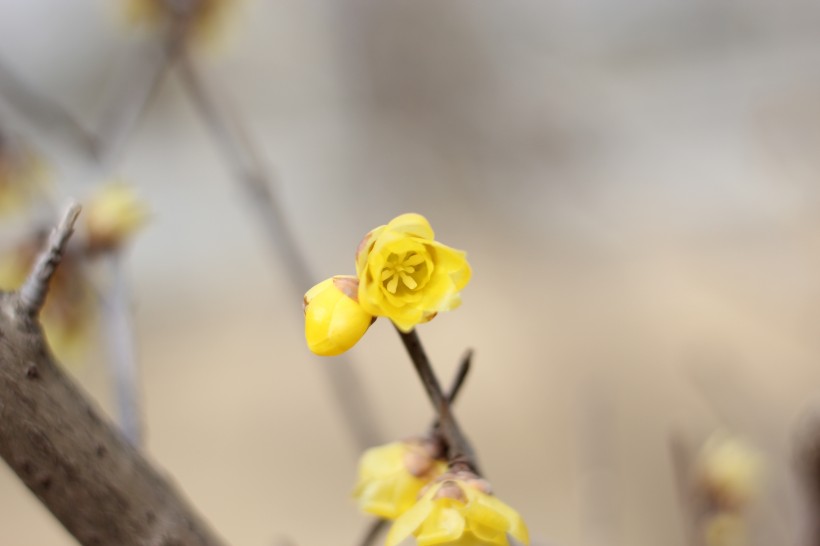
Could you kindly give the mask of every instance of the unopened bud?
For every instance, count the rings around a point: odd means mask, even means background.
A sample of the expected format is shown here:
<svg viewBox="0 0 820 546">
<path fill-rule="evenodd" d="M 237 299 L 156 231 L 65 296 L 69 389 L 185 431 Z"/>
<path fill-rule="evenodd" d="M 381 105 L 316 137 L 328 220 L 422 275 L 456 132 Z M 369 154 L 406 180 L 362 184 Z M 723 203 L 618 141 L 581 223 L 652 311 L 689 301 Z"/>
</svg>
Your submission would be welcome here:
<svg viewBox="0 0 820 546">
<path fill-rule="evenodd" d="M 357 302 L 358 280 L 353 276 L 336 276 L 319 283 L 309 290 L 304 296 L 305 330 L 306 341 L 310 350 L 319 356 L 333 356 L 345 352 L 358 342 L 374 320 L 373 316 L 365 312 Z"/>
</svg>

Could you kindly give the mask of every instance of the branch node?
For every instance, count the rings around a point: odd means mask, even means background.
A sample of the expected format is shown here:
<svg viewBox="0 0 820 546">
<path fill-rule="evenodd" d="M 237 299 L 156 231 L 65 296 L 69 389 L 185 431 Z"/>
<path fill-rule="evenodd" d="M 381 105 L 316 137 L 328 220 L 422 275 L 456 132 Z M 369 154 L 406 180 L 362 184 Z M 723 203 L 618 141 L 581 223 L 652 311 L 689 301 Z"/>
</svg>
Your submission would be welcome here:
<svg viewBox="0 0 820 546">
<path fill-rule="evenodd" d="M 58 225 L 52 230 L 45 248 L 41 252 L 23 285 L 18 292 L 18 298 L 22 309 L 31 316 L 36 316 L 44 305 L 50 281 L 57 267 L 61 260 L 69 238 L 73 232 L 73 227 L 82 207 L 77 202 L 71 202 Z"/>
</svg>

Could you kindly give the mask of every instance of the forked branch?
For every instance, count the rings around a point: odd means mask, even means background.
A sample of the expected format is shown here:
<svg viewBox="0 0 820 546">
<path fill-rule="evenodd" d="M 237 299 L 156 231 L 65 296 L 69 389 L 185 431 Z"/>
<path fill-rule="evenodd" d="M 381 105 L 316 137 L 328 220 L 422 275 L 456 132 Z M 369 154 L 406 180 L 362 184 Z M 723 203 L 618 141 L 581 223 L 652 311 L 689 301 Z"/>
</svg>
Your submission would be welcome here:
<svg viewBox="0 0 820 546">
<path fill-rule="evenodd" d="M 37 316 L 43 304 L 51 277 L 59 263 L 79 210 L 78 205 L 72 205 L 53 233 L 20 292 L 0 292 L 0 456 L 71 534 L 84 546 L 219 546 L 224 544 L 192 509 L 172 484 L 139 453 L 101 413 L 87 396 L 58 366 L 47 346 Z"/>
</svg>

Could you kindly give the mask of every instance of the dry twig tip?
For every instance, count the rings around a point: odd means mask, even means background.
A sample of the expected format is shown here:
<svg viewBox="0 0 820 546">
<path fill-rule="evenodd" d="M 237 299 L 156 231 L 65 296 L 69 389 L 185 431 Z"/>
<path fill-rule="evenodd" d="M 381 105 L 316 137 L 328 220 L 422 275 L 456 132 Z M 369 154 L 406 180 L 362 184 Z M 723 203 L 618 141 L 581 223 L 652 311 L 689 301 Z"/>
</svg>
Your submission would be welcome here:
<svg viewBox="0 0 820 546">
<path fill-rule="evenodd" d="M 46 246 L 39 255 L 35 264 L 18 293 L 19 300 L 22 308 L 32 316 L 38 315 L 45 301 L 49 283 L 61 259 L 69 238 L 73 232 L 73 227 L 82 207 L 77 202 L 72 202 L 67 208 L 59 224 L 52 230 Z"/>
</svg>

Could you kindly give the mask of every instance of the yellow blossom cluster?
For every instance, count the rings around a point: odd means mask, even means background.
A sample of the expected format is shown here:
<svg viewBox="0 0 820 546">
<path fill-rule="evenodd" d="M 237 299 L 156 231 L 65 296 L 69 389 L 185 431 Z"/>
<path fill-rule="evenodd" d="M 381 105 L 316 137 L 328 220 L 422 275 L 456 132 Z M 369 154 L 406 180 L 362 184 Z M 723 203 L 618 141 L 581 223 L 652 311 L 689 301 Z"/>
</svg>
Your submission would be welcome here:
<svg viewBox="0 0 820 546">
<path fill-rule="evenodd" d="M 397 442 L 367 450 L 360 460 L 359 481 L 354 492 L 362 511 L 390 520 L 395 520 L 387 536 L 387 546 L 397 546 L 412 536 L 418 546 L 510 546 L 510 536 L 522 544 L 529 544 L 528 530 L 519 514 L 492 494 L 489 483 L 469 470 L 447 470 L 447 466 L 441 458 L 441 448 L 430 439 L 415 439 L 409 441 Z"/>
<path fill-rule="evenodd" d="M 356 276 L 337 276 L 316 285 L 304 296 L 306 338 L 310 351 L 323 356 L 337 355 L 351 348 L 359 340 L 376 317 L 388 317 L 402 332 L 409 332 L 418 324 L 431 320 L 437 313 L 454 309 L 460 305 L 460 292 L 470 280 L 471 272 L 465 253 L 442 244 L 434 239 L 434 233 L 428 221 L 420 214 L 408 213 L 399 216 L 368 233 L 359 245 L 356 255 Z"/>
</svg>

